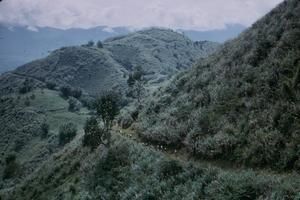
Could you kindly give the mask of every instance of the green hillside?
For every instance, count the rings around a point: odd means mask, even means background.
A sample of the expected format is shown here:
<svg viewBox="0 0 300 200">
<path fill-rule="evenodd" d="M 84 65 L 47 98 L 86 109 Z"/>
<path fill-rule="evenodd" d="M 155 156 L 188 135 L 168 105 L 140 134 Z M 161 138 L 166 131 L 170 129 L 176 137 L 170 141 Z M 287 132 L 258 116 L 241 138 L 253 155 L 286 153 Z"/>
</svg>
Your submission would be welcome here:
<svg viewBox="0 0 300 200">
<path fill-rule="evenodd" d="M 53 51 L 48 57 L 23 65 L 14 71 L 0 75 L 0 200 L 188 200 L 300 200 L 300 194 L 300 35 L 300 2 L 296 0 L 286 0 L 236 38 L 227 42 L 221 46 L 207 41 L 193 42 L 183 35 L 167 29 L 149 29 L 110 39 L 95 45 L 91 43 L 82 46 L 66 47 Z"/>
<path fill-rule="evenodd" d="M 299 147 L 300 139 L 299 131 L 300 125 L 299 105 L 300 73 L 300 1 L 290 0 L 284 2 L 235 39 L 224 44 L 217 53 L 201 61 L 191 70 L 177 76 L 169 84 L 158 91 L 149 99 L 140 119 L 139 128 L 140 136 L 145 140 L 170 146 L 187 148 L 191 155 L 200 158 L 222 160 L 233 162 L 237 165 L 260 167 L 268 167 L 278 170 L 300 170 L 300 151 Z"/>
<path fill-rule="evenodd" d="M 149 85 L 153 82 L 162 82 L 179 71 L 190 67 L 194 61 L 210 54 L 217 49 L 218 44 L 211 42 L 194 42 L 178 33 L 167 29 L 149 29 L 120 37 L 112 38 L 106 41 L 99 47 L 93 44 L 80 46 L 66 47 L 53 51 L 48 57 L 28 63 L 11 72 L 9 72 L 0 76 L 0 92 L 4 94 L 17 91 L 26 78 L 31 80 L 33 86 L 40 86 L 44 85 L 48 82 L 55 82 L 58 86 L 69 85 L 74 88 L 80 88 L 91 95 L 97 94 L 109 89 L 120 90 L 126 89 L 126 81 L 130 72 L 137 67 L 142 67 L 147 74 Z"/>
</svg>

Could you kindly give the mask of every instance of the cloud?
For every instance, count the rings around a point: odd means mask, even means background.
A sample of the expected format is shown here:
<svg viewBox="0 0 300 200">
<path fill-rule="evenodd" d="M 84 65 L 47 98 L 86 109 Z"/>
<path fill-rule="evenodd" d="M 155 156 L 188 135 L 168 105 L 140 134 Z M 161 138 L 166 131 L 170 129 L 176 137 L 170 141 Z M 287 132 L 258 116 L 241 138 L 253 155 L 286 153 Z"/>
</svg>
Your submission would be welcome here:
<svg viewBox="0 0 300 200">
<path fill-rule="evenodd" d="M 201 30 L 222 29 L 228 24 L 240 24 L 245 26 L 249 26 L 259 18 L 265 14 L 283 0 L 185 0 L 80 0 L 3 0 L 0 4 L 0 23 L 23 25 L 31 27 L 46 26 L 66 29 L 67 28 L 79 27 L 84 28 L 103 25 L 111 27 L 122 26 L 127 26 L 137 28 L 156 26 L 164 27 Z"/>
</svg>

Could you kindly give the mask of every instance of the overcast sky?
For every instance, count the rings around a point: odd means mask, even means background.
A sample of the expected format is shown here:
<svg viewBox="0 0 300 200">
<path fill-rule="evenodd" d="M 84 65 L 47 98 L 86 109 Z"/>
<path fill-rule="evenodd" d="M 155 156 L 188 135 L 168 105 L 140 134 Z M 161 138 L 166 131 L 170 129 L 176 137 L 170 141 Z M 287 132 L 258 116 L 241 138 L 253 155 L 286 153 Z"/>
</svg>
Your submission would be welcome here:
<svg viewBox="0 0 300 200">
<path fill-rule="evenodd" d="M 102 25 L 113 27 L 118 26 L 127 26 L 137 28 L 153 26 L 158 26 L 176 29 L 178 28 L 200 30 L 222 29 L 228 24 L 240 24 L 245 26 L 249 26 L 259 18 L 275 7 L 279 3 L 283 0 L 80 0 L 3 0 L 0 3 L 0 23 L 24 25 L 32 27 L 39 26 L 46 26 L 67 29 L 65 28 L 78 27 L 85 28 Z"/>
</svg>

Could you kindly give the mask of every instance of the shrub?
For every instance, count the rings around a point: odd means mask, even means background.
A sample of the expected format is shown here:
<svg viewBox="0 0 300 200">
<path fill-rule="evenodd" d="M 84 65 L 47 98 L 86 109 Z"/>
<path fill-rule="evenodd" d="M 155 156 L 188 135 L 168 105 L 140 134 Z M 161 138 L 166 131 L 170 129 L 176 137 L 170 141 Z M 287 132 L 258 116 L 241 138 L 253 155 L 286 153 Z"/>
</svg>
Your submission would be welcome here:
<svg viewBox="0 0 300 200">
<path fill-rule="evenodd" d="M 69 86 L 65 85 L 60 87 L 61 94 L 64 98 L 68 98 L 70 96 L 77 98 L 80 98 L 82 94 L 82 92 L 80 88 L 75 88 L 75 89 Z"/>
<path fill-rule="evenodd" d="M 25 107 L 26 106 L 30 106 L 30 99 L 28 98 L 26 98 L 24 102 Z"/>
<path fill-rule="evenodd" d="M 48 124 L 45 122 L 41 124 L 41 138 L 46 138 L 48 136 L 49 128 L 49 124 Z"/>
<path fill-rule="evenodd" d="M 16 161 L 16 156 L 13 154 L 12 154 L 6 157 L 6 166 L 3 173 L 3 179 L 9 179 L 14 177 L 18 174 L 19 170 L 19 165 Z"/>
<path fill-rule="evenodd" d="M 46 83 L 46 87 L 51 90 L 55 89 L 56 85 L 56 83 L 48 81 Z"/>
<path fill-rule="evenodd" d="M 14 149 L 17 153 L 18 152 L 25 146 L 25 142 L 23 138 L 19 138 L 15 141 L 14 145 Z"/>
<path fill-rule="evenodd" d="M 124 111 L 118 118 L 118 125 L 122 127 L 123 129 L 127 129 L 128 128 L 132 125 L 133 121 L 132 117 L 131 116 L 128 112 L 129 111 Z"/>
<path fill-rule="evenodd" d="M 60 89 L 61 95 L 66 98 L 69 98 L 67 97 L 71 96 L 71 94 L 72 90 L 70 86 L 64 85 L 65 86 L 61 86 Z"/>
<path fill-rule="evenodd" d="M 98 49 L 99 48 L 103 48 L 103 45 L 101 41 L 98 41 L 97 44 Z"/>
<path fill-rule="evenodd" d="M 257 182 L 258 178 L 256 177 L 254 173 L 248 172 L 249 173 L 240 174 L 222 173 L 216 178 L 218 179 L 214 181 L 206 188 L 206 192 L 208 196 L 208 199 L 223 200 L 237 200 L 241 199 L 248 200 L 256 199 L 261 196 L 264 190 L 263 186 L 263 182 Z"/>
<path fill-rule="evenodd" d="M 73 97 L 70 97 L 68 101 L 69 105 L 68 111 L 69 110 L 71 112 L 79 111 L 81 107 L 81 105 L 79 101 Z"/>
<path fill-rule="evenodd" d="M 79 88 L 74 88 L 76 89 L 72 89 L 71 92 L 71 96 L 72 96 L 78 99 L 79 98 L 80 98 L 82 94 L 82 90 Z"/>
<path fill-rule="evenodd" d="M 83 140 L 83 146 L 87 146 L 91 147 L 92 150 L 96 148 L 102 143 L 105 138 L 106 133 L 103 128 L 99 127 L 97 119 L 94 117 L 92 117 L 88 119 L 87 120 L 84 127 L 84 132 L 85 132 Z"/>
<path fill-rule="evenodd" d="M 23 81 L 23 85 L 19 88 L 19 93 L 24 94 L 30 92 L 33 88 L 33 84 L 32 80 L 26 78 L 24 82 Z"/>
<path fill-rule="evenodd" d="M 87 96 L 81 96 L 80 100 L 83 106 L 84 106 L 91 110 L 92 109 L 94 108 L 95 100 L 95 99 L 91 97 L 86 95 Z"/>
<path fill-rule="evenodd" d="M 95 46 L 94 45 L 94 41 L 90 40 L 90 42 L 89 40 L 86 46 L 89 47 Z"/>
<path fill-rule="evenodd" d="M 69 142 L 75 137 L 77 133 L 77 129 L 75 125 L 72 123 L 68 123 L 63 125 L 59 128 L 59 144 L 62 145 L 63 145 Z"/>
<path fill-rule="evenodd" d="M 179 163 L 178 161 L 172 160 L 164 160 L 166 161 L 162 161 L 161 165 L 160 163 L 160 167 L 159 176 L 162 178 L 166 178 L 177 175 L 179 173 L 182 171 L 182 167 Z"/>
<path fill-rule="evenodd" d="M 129 144 L 126 142 L 121 142 L 113 146 L 108 150 L 108 154 L 105 158 L 101 158 L 97 164 L 94 172 L 93 181 L 95 186 L 99 186 L 103 187 L 112 193 L 117 192 L 119 192 L 117 188 L 124 187 L 125 179 L 126 174 L 120 174 L 121 170 L 121 168 L 125 168 L 130 164 L 129 159 L 130 154 L 129 151 Z"/>
</svg>

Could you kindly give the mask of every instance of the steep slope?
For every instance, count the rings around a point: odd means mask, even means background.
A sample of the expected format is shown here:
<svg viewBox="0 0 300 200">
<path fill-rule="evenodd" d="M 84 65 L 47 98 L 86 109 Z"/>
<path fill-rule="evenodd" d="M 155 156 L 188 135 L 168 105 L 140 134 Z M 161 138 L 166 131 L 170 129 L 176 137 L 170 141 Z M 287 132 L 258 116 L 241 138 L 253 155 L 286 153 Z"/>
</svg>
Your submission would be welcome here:
<svg viewBox="0 0 300 200">
<path fill-rule="evenodd" d="M 114 133 L 113 143 L 106 156 L 104 148 L 100 147 L 92 152 L 89 149 L 82 147 L 80 142 L 81 138 L 77 138 L 69 145 L 61 151 L 56 153 L 30 176 L 20 184 L 6 191 L 0 190 L 0 195 L 3 199 L 12 200 L 43 199 L 51 200 L 62 199 L 66 200 L 99 199 L 128 199 L 133 200 L 148 199 L 169 200 L 208 199 L 221 200 L 244 199 L 298 199 L 300 194 L 299 175 L 291 175 L 261 174 L 248 170 L 232 171 L 199 164 L 192 162 L 183 162 L 170 158 L 165 153 L 143 145 Z"/>
<path fill-rule="evenodd" d="M 153 29 L 147 31 L 133 34 L 119 38 L 114 38 L 111 42 L 107 41 L 102 46 L 86 46 L 65 47 L 54 51 L 47 57 L 24 65 L 11 72 L 5 73 L 0 76 L 0 135 L 1 139 L 0 144 L 0 173 L 1 177 L 0 184 L 0 197 L 14 190 L 17 185 L 22 184 L 32 177 L 46 163 L 51 162 L 55 154 L 64 156 L 73 148 L 81 149 L 81 138 L 83 134 L 82 128 L 86 118 L 90 116 L 89 112 L 84 108 L 71 112 L 70 106 L 72 101 L 80 104 L 78 100 L 72 97 L 68 99 L 57 91 L 58 87 L 67 85 L 73 88 L 78 88 L 91 95 L 96 95 L 102 91 L 111 89 L 115 91 L 119 89 L 123 91 L 127 86 L 127 76 L 132 69 L 118 59 L 123 54 L 114 51 L 121 42 L 125 55 L 135 44 L 139 54 L 123 58 L 134 67 L 138 65 L 146 69 L 145 66 L 149 67 L 146 71 L 149 80 L 149 84 L 164 72 L 165 78 L 190 65 L 193 59 L 204 56 L 207 48 L 207 54 L 215 48 L 209 42 L 197 43 L 195 47 L 190 49 L 192 42 L 179 34 L 168 30 Z M 147 40 L 153 36 L 157 38 L 157 49 L 161 46 L 163 55 L 169 50 L 164 47 L 169 43 L 173 43 L 178 39 L 184 47 L 177 50 L 186 53 L 191 52 L 187 60 L 182 59 L 182 67 L 173 70 L 176 58 L 169 58 L 170 62 L 165 58 L 166 64 L 161 62 L 151 62 L 156 59 L 152 54 L 153 48 L 148 46 Z M 77 137 L 70 143 L 65 146 L 60 143 L 60 127 L 69 122 L 77 125 Z M 171 41 L 163 41 L 163 38 L 174 37 Z M 56 165 L 54 164 L 49 166 L 52 170 Z M 69 159 L 72 163 L 76 161 Z M 153 66 L 153 70 L 149 69 Z"/>
<path fill-rule="evenodd" d="M 0 91 L 4 94 L 18 90 L 17 86 L 22 84 L 26 78 L 31 79 L 33 85 L 39 85 L 46 82 L 54 82 L 60 85 L 69 85 L 80 88 L 92 95 L 96 94 L 104 90 L 118 88 L 123 90 L 126 85 L 125 81 L 129 73 L 134 67 L 141 66 L 147 73 L 149 81 L 160 82 L 164 80 L 178 71 L 186 68 L 199 58 L 206 56 L 211 53 L 217 48 L 217 44 L 209 42 L 199 42 L 193 43 L 192 41 L 178 33 L 169 30 L 157 29 L 149 29 L 151 30 L 142 31 L 120 37 L 110 39 L 104 42 L 103 47 L 98 48 L 93 46 L 69 47 L 62 48 L 51 53 L 48 57 L 26 64 L 11 72 L 4 74 L 0 77 Z M 10 87 L 10 83 L 15 83 Z"/>
<path fill-rule="evenodd" d="M 143 139 L 172 146 L 182 146 L 188 149 L 192 155 L 203 158 L 229 160 L 246 166 L 269 167 L 278 170 L 300 170 L 300 137 L 299 133 L 300 123 L 300 40 L 300 2 L 296 0 L 287 0 L 281 4 L 243 33 L 238 38 L 224 44 L 218 52 L 208 58 L 201 61 L 190 71 L 179 75 L 171 81 L 169 85 L 154 93 L 152 99 L 148 101 L 140 116 L 139 131 L 140 135 Z"/>
</svg>

